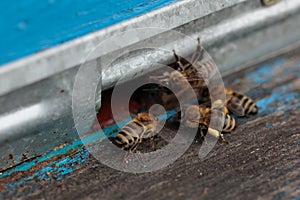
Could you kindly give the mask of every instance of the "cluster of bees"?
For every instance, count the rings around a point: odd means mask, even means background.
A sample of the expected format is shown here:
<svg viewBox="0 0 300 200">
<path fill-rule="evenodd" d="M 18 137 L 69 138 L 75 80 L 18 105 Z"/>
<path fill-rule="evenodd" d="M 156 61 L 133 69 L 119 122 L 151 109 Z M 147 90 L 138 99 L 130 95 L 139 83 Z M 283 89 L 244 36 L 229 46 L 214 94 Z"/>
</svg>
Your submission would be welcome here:
<svg viewBox="0 0 300 200">
<path fill-rule="evenodd" d="M 197 96 L 198 98 L 198 105 L 193 105 L 185 106 L 184 110 L 179 110 L 175 118 L 183 123 L 185 127 L 197 128 L 204 137 L 207 133 L 217 138 L 222 142 L 227 143 L 223 134 L 232 132 L 237 126 L 236 120 L 230 115 L 233 114 L 236 116 L 241 117 L 257 114 L 258 108 L 254 101 L 247 96 L 220 85 L 211 86 L 214 92 L 224 92 L 226 96 L 225 102 L 219 99 L 218 99 L 211 103 L 210 92 L 207 86 L 207 82 L 211 76 L 213 76 L 215 70 L 215 66 L 211 59 L 204 58 L 203 53 L 203 49 L 199 38 L 197 48 L 190 61 L 182 58 L 174 52 L 176 62 L 168 66 L 174 69 L 172 72 L 165 72 L 160 76 L 153 76 L 149 79 L 156 80 L 162 84 L 166 84 L 173 88 L 177 88 L 180 92 L 175 96 L 186 96 L 186 91 L 192 88 Z M 150 114 L 142 112 L 136 115 L 134 119 L 121 128 L 120 132 L 113 139 L 113 143 L 127 151 L 131 152 L 135 152 L 139 144 L 141 144 L 144 138 L 150 138 L 153 144 L 153 136 L 157 129 L 158 119 Z M 211 120 L 221 120 L 223 123 L 223 128 L 218 130 L 209 126 Z M 164 97 L 163 103 L 168 104 L 174 97 L 174 95 L 166 95 L 166 91 L 162 87 L 160 91 Z M 212 119 L 212 115 L 216 117 L 216 119 Z M 190 84 L 187 86 L 186 81 Z"/>
</svg>

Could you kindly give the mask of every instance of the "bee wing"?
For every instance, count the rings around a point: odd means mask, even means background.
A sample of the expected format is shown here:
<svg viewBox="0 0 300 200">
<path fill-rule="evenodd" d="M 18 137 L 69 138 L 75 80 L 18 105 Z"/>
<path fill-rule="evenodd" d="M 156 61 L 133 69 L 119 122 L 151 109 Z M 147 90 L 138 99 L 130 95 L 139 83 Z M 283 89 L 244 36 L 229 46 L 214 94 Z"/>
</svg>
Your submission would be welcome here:
<svg viewBox="0 0 300 200">
<path fill-rule="evenodd" d="M 217 110 L 213 109 L 212 111 L 211 109 L 211 115 L 212 115 L 211 117 L 209 126 L 215 130 L 223 131 L 223 127 L 225 122 L 225 113 L 219 110 Z"/>
<path fill-rule="evenodd" d="M 226 104 L 228 105 L 226 105 L 229 110 L 234 114 L 238 116 L 245 116 L 245 111 L 242 105 L 241 100 L 235 97 L 232 97 L 230 101 Z"/>
</svg>

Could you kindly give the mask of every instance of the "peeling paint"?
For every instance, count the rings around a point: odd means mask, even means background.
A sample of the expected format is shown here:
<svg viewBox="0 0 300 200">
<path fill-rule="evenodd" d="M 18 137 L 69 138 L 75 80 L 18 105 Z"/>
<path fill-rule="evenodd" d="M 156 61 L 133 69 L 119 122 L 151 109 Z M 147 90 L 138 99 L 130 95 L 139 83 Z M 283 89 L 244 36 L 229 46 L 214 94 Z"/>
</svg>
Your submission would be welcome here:
<svg viewBox="0 0 300 200">
<path fill-rule="evenodd" d="M 286 59 L 280 58 L 282 59 L 278 59 L 270 63 L 266 63 L 266 64 L 258 68 L 258 70 L 248 74 L 246 77 L 252 81 L 257 84 L 262 84 L 267 82 L 272 78 L 273 74 L 273 72 L 277 69 L 275 68 L 281 67 L 281 66 L 285 61 L 286 63 Z"/>
</svg>

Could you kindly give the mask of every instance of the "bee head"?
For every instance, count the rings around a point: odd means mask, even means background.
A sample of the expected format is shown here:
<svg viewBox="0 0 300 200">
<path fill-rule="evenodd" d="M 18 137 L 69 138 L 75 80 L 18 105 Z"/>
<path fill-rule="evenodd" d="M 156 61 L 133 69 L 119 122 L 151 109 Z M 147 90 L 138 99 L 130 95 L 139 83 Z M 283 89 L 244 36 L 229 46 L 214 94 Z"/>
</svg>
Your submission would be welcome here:
<svg viewBox="0 0 300 200">
<path fill-rule="evenodd" d="M 137 116 L 138 121 L 139 121 L 145 125 L 148 125 L 152 123 L 152 120 L 148 113 L 139 113 Z"/>
<path fill-rule="evenodd" d="M 186 112 L 185 112 L 188 118 L 193 119 L 200 119 L 201 113 L 199 111 L 199 107 L 196 105 L 191 105 L 193 106 L 189 106 L 186 110 Z"/>
<path fill-rule="evenodd" d="M 195 128 L 199 126 L 199 122 L 200 122 L 201 115 L 199 111 L 199 107 L 197 105 L 193 105 L 191 106 L 190 106 L 185 110 L 183 118 L 184 120 L 184 122 L 187 126 Z"/>
</svg>

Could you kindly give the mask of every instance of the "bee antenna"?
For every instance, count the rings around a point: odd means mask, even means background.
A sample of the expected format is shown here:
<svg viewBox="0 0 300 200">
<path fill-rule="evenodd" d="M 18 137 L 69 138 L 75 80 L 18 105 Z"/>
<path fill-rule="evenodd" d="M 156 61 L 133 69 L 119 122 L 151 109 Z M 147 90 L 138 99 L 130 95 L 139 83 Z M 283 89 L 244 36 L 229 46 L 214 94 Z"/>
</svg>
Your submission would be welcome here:
<svg viewBox="0 0 300 200">
<path fill-rule="evenodd" d="M 180 61 L 180 57 L 173 48 L 173 53 L 175 58 L 177 62 Z"/>
<path fill-rule="evenodd" d="M 197 37 L 198 45 L 201 46 L 201 41 L 200 37 Z"/>
</svg>

